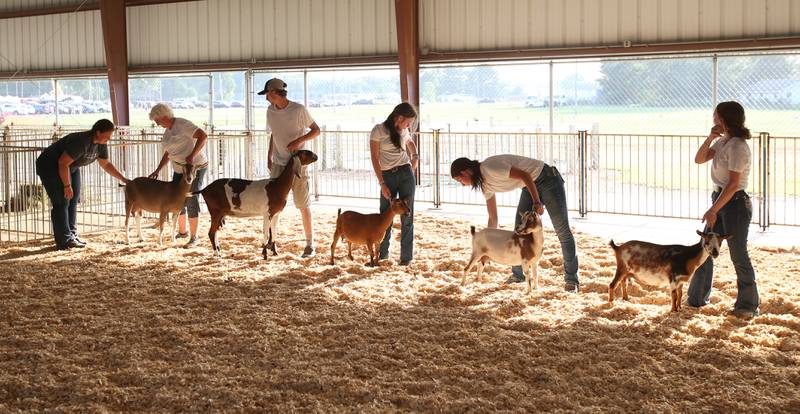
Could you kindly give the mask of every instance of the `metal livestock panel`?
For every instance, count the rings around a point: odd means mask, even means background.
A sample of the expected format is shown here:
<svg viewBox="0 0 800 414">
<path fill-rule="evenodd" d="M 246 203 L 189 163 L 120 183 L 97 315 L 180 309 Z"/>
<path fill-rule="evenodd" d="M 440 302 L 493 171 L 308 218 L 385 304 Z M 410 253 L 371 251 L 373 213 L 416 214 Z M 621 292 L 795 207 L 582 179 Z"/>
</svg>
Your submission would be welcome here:
<svg viewBox="0 0 800 414">
<path fill-rule="evenodd" d="M 370 55 L 383 55 L 397 53 L 394 2 L 390 0 L 219 0 L 215 1 L 173 3 L 127 8 L 129 63 L 133 66 L 263 60 L 275 60 Z"/>
</svg>

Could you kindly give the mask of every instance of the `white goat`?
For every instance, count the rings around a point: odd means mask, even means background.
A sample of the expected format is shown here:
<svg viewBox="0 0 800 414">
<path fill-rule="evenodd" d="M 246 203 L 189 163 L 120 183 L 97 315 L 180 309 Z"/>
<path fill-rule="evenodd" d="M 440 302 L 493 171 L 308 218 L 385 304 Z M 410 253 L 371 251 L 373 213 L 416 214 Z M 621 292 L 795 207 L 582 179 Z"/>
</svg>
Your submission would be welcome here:
<svg viewBox="0 0 800 414">
<path fill-rule="evenodd" d="M 698 243 L 690 246 L 678 245 L 662 245 L 636 240 L 617 245 L 611 240 L 610 245 L 614 251 L 617 263 L 616 274 L 609 287 L 609 303 L 613 302 L 616 288 L 622 283 L 623 300 L 628 300 L 627 287 L 627 280 L 631 277 L 641 283 L 654 286 L 670 285 L 672 309 L 674 313 L 681 310 L 682 285 L 690 280 L 696 269 L 706 261 L 708 257 L 717 258 L 722 240 L 729 239 L 730 235 L 721 235 L 711 232 L 696 232 L 702 237 Z"/>
<path fill-rule="evenodd" d="M 533 276 L 535 286 L 538 290 L 538 262 L 542 256 L 544 239 L 541 219 L 535 211 L 521 213 L 522 221 L 513 232 L 504 230 L 486 228 L 476 233 L 474 225 L 471 227 L 472 241 L 472 254 L 469 262 L 465 269 L 462 279 L 462 286 L 466 283 L 467 272 L 476 264 L 478 269 L 477 279 L 482 282 L 482 274 L 485 263 L 491 260 L 502 264 L 522 266 L 527 282 L 527 293 L 531 293 L 531 274 Z"/>
</svg>

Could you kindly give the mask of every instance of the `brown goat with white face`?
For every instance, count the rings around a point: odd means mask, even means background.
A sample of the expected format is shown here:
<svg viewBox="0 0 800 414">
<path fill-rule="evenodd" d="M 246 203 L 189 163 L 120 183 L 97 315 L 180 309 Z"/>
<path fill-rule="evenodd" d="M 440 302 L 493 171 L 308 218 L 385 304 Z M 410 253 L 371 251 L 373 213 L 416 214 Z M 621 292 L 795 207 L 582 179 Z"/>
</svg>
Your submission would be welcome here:
<svg viewBox="0 0 800 414">
<path fill-rule="evenodd" d="M 380 214 L 363 214 L 351 211 L 342 212 L 338 210 L 336 228 L 331 246 L 331 265 L 335 264 L 334 258 L 335 248 L 340 237 L 348 243 L 348 258 L 353 260 L 352 251 L 352 243 L 366 244 L 370 257 L 369 266 L 376 266 L 378 261 L 379 247 L 387 230 L 392 224 L 395 215 L 406 215 L 411 211 L 407 199 L 393 199 L 389 209 Z"/>
<path fill-rule="evenodd" d="M 178 214 L 185 204 L 186 198 L 190 196 L 189 192 L 197 170 L 191 165 L 185 165 L 183 174 L 181 179 L 175 182 L 162 181 L 145 177 L 138 177 L 125 185 L 126 221 L 125 219 L 126 241 L 129 245 L 129 219 L 132 213 L 136 215 L 136 222 L 139 241 L 142 241 L 141 226 L 141 210 L 159 213 L 159 245 L 162 245 L 163 226 L 168 214 L 172 214 L 172 222 L 171 239 L 174 244 Z"/>
<path fill-rule="evenodd" d="M 661 245 L 640 241 L 630 241 L 617 246 L 612 239 L 610 245 L 614 251 L 617 263 L 617 268 L 615 276 L 609 287 L 609 303 L 613 302 L 616 288 L 622 283 L 623 300 L 628 300 L 627 287 L 627 280 L 631 277 L 641 283 L 654 286 L 670 285 L 672 309 L 674 313 L 681 310 L 682 285 L 690 280 L 696 269 L 706 261 L 709 256 L 713 258 L 718 257 L 721 242 L 731 236 L 709 232 L 703 233 L 697 230 L 702 239 L 696 244 L 691 246 L 677 245 Z"/>
</svg>

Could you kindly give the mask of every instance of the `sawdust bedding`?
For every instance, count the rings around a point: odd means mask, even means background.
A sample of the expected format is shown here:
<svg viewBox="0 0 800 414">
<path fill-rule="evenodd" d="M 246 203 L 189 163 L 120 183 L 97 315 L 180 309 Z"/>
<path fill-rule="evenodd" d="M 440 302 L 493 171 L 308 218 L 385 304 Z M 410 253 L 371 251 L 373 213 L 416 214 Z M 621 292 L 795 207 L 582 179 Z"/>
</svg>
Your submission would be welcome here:
<svg viewBox="0 0 800 414">
<path fill-rule="evenodd" d="M 146 242 L 124 246 L 122 231 L 86 237 L 90 244 L 86 249 L 56 252 L 46 243 L 0 246 L 0 411 L 77 411 L 181 412 L 234 411 L 281 412 L 538 412 L 542 411 L 687 412 L 800 412 L 800 250 L 771 248 L 751 248 L 762 298 L 761 315 L 748 322 L 728 315 L 736 294 L 736 281 L 726 248 L 718 260 L 711 305 L 670 314 L 667 289 L 631 285 L 631 301 L 607 304 L 607 289 L 616 267 L 606 240 L 577 232 L 582 288 L 578 295 L 562 292 L 561 254 L 554 233 L 546 228 L 544 257 L 540 264 L 541 288 L 526 297 L 523 285 L 503 285 L 509 269 L 489 264 L 484 284 L 469 277 L 467 287 L 460 287 L 461 272 L 469 256 L 469 221 L 418 212 L 416 220 L 416 258 L 408 268 L 397 266 L 398 242 L 393 241 L 392 258 L 375 269 L 368 268 L 365 248 L 356 249 L 356 262 L 347 259 L 344 244 L 339 244 L 336 267 L 327 264 L 335 213 L 317 213 L 318 256 L 309 260 L 298 258 L 303 246 L 301 221 L 295 210 L 289 208 L 282 218 L 277 257 L 260 258 L 260 220 L 229 218 L 221 234 L 222 258 L 212 258 L 207 238 L 195 248 L 157 247 L 155 230 L 146 230 Z"/>
</svg>

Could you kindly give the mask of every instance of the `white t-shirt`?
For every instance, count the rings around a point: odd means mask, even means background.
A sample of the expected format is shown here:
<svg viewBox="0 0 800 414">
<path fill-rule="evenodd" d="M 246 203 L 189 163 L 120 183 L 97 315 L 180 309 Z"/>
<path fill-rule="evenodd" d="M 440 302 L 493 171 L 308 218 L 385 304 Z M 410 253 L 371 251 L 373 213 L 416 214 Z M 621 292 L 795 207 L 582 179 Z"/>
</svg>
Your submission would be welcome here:
<svg viewBox="0 0 800 414">
<path fill-rule="evenodd" d="M 287 165 L 292 155 L 287 148 L 287 145 L 296 139 L 306 134 L 310 126 L 314 121 L 307 109 L 301 104 L 291 101 L 288 104 L 284 109 L 277 109 L 274 105 L 269 105 L 267 113 L 267 123 L 268 129 L 271 133 L 273 142 L 273 162 L 278 165 Z M 305 149 L 305 144 L 299 149 Z"/>
<path fill-rule="evenodd" d="M 372 130 L 370 136 L 370 140 L 379 142 L 379 164 L 381 170 L 388 170 L 402 165 L 411 164 L 411 161 L 406 150 L 406 144 L 411 138 L 410 134 L 407 128 L 400 131 L 401 148 L 399 148 L 392 143 L 390 136 L 390 132 L 382 123 L 376 125 Z"/>
<path fill-rule="evenodd" d="M 736 191 L 746 189 L 748 182 L 752 159 L 751 151 L 745 139 L 737 137 L 730 137 L 722 136 L 709 148 L 716 151 L 712 161 L 711 174 L 712 181 L 717 187 L 724 188 L 730 180 L 729 172 L 732 171 L 741 173 L 739 185 Z"/>
<path fill-rule="evenodd" d="M 172 127 L 165 129 L 162 139 L 162 147 L 168 154 L 170 160 L 174 163 L 173 168 L 176 163 L 183 166 L 186 162 L 186 158 L 193 150 L 196 144 L 196 139 L 192 136 L 199 128 L 190 121 L 182 118 L 174 118 Z M 207 159 L 205 155 L 205 147 L 203 147 L 194 158 L 193 164 L 198 166 L 207 164 Z M 178 169 L 174 168 L 178 171 L 183 171 Z"/>
<path fill-rule="evenodd" d="M 510 154 L 490 156 L 480 163 L 480 169 L 483 180 L 483 193 L 485 198 L 489 200 L 497 193 L 512 191 L 526 185 L 523 181 L 509 177 L 511 168 L 513 167 L 526 172 L 530 174 L 533 180 L 536 180 L 542 172 L 544 165 L 543 161 L 521 156 Z"/>
</svg>

